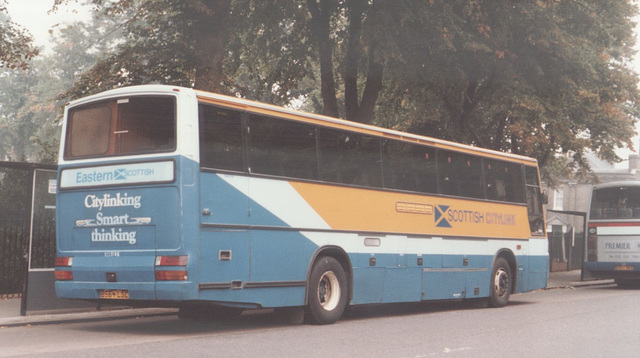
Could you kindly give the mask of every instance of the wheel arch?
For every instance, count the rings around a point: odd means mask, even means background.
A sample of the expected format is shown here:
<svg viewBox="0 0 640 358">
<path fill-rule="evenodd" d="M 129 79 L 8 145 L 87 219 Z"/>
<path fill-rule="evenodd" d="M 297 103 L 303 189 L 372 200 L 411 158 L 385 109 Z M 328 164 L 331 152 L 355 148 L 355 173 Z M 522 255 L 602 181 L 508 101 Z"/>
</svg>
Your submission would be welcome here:
<svg viewBox="0 0 640 358">
<path fill-rule="evenodd" d="M 518 282 L 517 267 L 517 260 L 515 254 L 509 249 L 504 248 L 498 251 L 494 257 L 491 267 L 494 267 L 495 261 L 500 257 L 504 258 L 507 262 L 509 266 L 511 273 L 513 284 L 511 288 L 511 293 L 515 293 Z"/>
<path fill-rule="evenodd" d="M 341 248 L 337 246 L 325 246 L 318 249 L 314 254 L 310 261 L 307 269 L 305 295 L 304 304 L 308 305 L 309 283 L 312 268 L 316 261 L 322 257 L 331 257 L 337 260 L 342 266 L 347 278 L 348 291 L 347 304 L 351 301 L 353 293 L 353 273 L 351 261 L 347 253 Z"/>
</svg>

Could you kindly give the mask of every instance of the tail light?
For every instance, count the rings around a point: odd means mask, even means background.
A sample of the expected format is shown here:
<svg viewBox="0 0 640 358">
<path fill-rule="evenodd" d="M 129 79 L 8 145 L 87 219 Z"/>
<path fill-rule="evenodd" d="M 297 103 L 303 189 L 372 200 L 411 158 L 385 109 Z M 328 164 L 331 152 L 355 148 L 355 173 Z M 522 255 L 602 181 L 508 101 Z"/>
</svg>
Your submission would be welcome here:
<svg viewBox="0 0 640 358">
<path fill-rule="evenodd" d="M 156 267 L 161 266 L 186 266 L 188 262 L 188 256 L 157 256 L 156 258 L 155 265 Z"/>
<path fill-rule="evenodd" d="M 185 256 L 156 256 L 155 265 L 156 269 L 155 274 L 156 281 L 186 281 L 188 278 L 188 273 L 186 269 L 188 261 L 188 256 L 184 255 Z"/>
<path fill-rule="evenodd" d="M 59 281 L 68 281 L 73 280 L 73 274 L 71 269 L 73 262 L 73 257 L 57 257 L 55 261 L 55 279 Z"/>
<path fill-rule="evenodd" d="M 595 227 L 589 227 L 588 231 L 587 244 L 587 261 L 593 261 L 593 262 L 597 261 L 597 228 Z"/>
</svg>

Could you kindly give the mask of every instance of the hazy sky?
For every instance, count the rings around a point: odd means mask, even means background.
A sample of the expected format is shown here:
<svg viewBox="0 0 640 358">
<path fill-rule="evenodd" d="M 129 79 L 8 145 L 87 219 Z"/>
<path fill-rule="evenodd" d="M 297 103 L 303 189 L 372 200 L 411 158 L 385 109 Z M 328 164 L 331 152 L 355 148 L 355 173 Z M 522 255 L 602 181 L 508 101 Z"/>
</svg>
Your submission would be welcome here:
<svg viewBox="0 0 640 358">
<path fill-rule="evenodd" d="M 8 0 L 7 9 L 12 20 L 29 30 L 38 46 L 47 46 L 49 38 L 49 30 L 57 24 L 65 22 L 71 22 L 88 18 L 89 11 L 87 6 L 82 6 L 75 3 L 76 0 L 69 0 L 70 5 L 60 7 L 59 10 L 51 14 L 48 13 L 53 6 L 54 0 Z"/>
</svg>

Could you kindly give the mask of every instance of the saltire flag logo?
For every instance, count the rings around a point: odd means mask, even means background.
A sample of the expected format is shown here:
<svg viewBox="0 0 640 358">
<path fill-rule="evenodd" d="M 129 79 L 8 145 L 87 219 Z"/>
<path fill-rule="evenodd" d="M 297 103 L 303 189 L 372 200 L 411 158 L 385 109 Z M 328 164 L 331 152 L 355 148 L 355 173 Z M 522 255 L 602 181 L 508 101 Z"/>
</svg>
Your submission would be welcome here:
<svg viewBox="0 0 640 358">
<path fill-rule="evenodd" d="M 115 176 L 115 180 L 123 180 L 127 179 L 127 178 L 126 174 L 125 169 L 115 169 L 115 173 L 114 171 Z"/>
<path fill-rule="evenodd" d="M 449 210 L 450 206 L 446 205 L 437 205 L 436 208 L 435 215 L 435 219 L 436 227 L 451 228 L 452 228 L 451 224 L 449 222 L 446 218 L 445 214 Z"/>
</svg>

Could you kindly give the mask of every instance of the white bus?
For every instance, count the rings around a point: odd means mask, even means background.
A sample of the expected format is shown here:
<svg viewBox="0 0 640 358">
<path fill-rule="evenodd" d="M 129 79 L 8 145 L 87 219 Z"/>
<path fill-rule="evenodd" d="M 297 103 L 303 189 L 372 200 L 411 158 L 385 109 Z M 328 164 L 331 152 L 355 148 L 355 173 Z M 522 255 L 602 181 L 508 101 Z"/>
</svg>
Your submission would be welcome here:
<svg viewBox="0 0 640 358">
<path fill-rule="evenodd" d="M 599 278 L 613 278 L 618 285 L 623 287 L 640 286 L 640 181 L 628 181 L 602 184 L 594 186 L 592 190 L 588 220 L 588 233 L 586 249 L 586 260 L 584 268 L 588 276 Z"/>
</svg>

